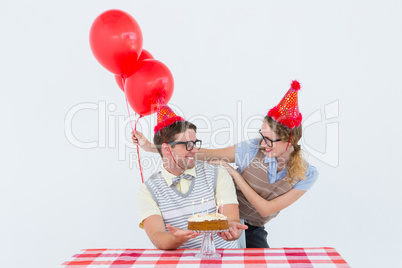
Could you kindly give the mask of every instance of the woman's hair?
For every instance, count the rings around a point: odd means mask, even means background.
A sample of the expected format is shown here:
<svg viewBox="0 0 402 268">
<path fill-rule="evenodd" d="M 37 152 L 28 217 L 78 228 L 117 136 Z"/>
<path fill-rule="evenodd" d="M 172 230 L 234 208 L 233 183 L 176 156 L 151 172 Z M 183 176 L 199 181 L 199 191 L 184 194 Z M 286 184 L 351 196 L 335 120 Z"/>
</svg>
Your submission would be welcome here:
<svg viewBox="0 0 402 268">
<path fill-rule="evenodd" d="M 288 183 L 293 184 L 300 180 L 304 180 L 306 177 L 305 173 L 308 167 L 308 163 L 303 158 L 300 146 L 298 142 L 302 136 L 302 127 L 301 125 L 292 129 L 289 128 L 279 123 L 271 117 L 267 116 L 263 119 L 276 134 L 281 140 L 287 143 L 290 137 L 290 144 L 292 144 L 295 150 L 291 153 L 290 158 L 286 164 L 287 175 L 285 179 Z"/>
<path fill-rule="evenodd" d="M 177 121 L 172 124 L 156 132 L 153 140 L 159 154 L 163 157 L 161 150 L 161 146 L 163 143 L 176 141 L 175 140 L 175 135 L 178 134 L 185 132 L 187 129 L 191 129 L 195 131 L 196 132 L 197 131 L 197 127 L 193 124 L 187 121 Z"/>
</svg>

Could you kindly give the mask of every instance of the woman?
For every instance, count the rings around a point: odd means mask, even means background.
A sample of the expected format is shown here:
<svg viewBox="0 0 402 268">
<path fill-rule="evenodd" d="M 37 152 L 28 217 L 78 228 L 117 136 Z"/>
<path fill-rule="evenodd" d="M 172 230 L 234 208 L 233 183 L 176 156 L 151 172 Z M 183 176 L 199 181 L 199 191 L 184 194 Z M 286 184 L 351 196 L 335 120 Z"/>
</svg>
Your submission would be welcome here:
<svg viewBox="0 0 402 268">
<path fill-rule="evenodd" d="M 280 211 L 292 204 L 309 190 L 319 176 L 315 166 L 309 165 L 302 155 L 298 143 L 302 135 L 302 129 L 301 125 L 302 117 L 298 108 L 297 93 L 301 86 L 297 81 L 293 81 L 289 90 L 278 105 L 269 110 L 259 131 L 259 138 L 254 139 L 221 149 L 200 149 L 197 158 L 206 161 L 220 161 L 232 176 L 236 184 L 241 220 L 243 218 L 248 228 L 245 232 L 247 248 L 268 248 L 267 233 L 264 226 L 268 221 L 277 216 Z M 156 152 L 155 146 L 145 139 L 141 133 L 134 131 L 133 136 L 134 144 L 139 144 L 144 150 Z M 227 163 L 235 163 L 239 167 L 237 171 Z"/>
</svg>

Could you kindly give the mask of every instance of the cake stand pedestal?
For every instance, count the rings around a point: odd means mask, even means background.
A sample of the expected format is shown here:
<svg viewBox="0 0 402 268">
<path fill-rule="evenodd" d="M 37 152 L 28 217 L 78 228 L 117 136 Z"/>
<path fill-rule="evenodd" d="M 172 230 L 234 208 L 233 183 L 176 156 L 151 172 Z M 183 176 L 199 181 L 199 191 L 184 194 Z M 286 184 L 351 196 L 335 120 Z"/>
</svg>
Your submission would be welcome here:
<svg viewBox="0 0 402 268">
<path fill-rule="evenodd" d="M 213 238 L 213 234 L 218 232 L 219 231 L 198 231 L 203 234 L 203 238 L 200 253 L 196 254 L 195 257 L 203 259 L 217 259 L 221 257 L 221 254 L 217 253 L 216 252 L 214 243 Z M 223 232 L 228 231 L 226 230 L 220 230 L 219 232 Z"/>
</svg>

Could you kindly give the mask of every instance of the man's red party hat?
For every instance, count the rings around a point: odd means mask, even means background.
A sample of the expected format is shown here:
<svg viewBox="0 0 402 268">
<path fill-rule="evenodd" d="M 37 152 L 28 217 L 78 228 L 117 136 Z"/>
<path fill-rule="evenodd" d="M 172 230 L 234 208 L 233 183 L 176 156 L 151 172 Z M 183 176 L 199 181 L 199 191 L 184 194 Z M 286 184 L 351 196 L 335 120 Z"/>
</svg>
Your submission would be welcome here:
<svg viewBox="0 0 402 268">
<path fill-rule="evenodd" d="M 281 124 L 288 127 L 292 129 L 292 128 L 300 126 L 302 119 L 302 115 L 299 111 L 298 102 L 298 92 L 300 89 L 300 83 L 295 80 L 291 82 L 291 87 L 283 98 L 279 103 L 279 104 L 270 110 L 267 115 L 271 117 Z"/>
<path fill-rule="evenodd" d="M 185 119 L 181 117 L 176 115 L 170 107 L 165 103 L 159 103 L 157 109 L 157 124 L 154 129 L 155 133 L 162 129 L 163 128 L 168 126 L 178 121 L 185 121 Z"/>
</svg>

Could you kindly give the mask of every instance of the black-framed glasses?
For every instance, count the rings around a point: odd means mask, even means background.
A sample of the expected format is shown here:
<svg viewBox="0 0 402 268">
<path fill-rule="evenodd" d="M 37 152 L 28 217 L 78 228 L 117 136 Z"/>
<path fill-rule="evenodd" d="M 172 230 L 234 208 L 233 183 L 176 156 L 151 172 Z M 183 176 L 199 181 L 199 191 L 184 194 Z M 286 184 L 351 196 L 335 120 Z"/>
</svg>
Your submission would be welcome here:
<svg viewBox="0 0 402 268">
<path fill-rule="evenodd" d="M 189 151 L 193 150 L 194 146 L 198 149 L 200 149 L 202 144 L 202 140 L 198 140 L 194 141 L 188 141 L 168 142 L 168 144 L 172 145 L 181 144 L 185 144 L 186 146 L 186 150 Z"/>
<path fill-rule="evenodd" d="M 281 139 L 272 140 L 267 137 L 265 137 L 262 133 L 260 128 L 259 131 L 259 132 L 265 142 L 268 147 L 273 147 L 273 143 L 276 142 L 283 140 Z"/>
</svg>

